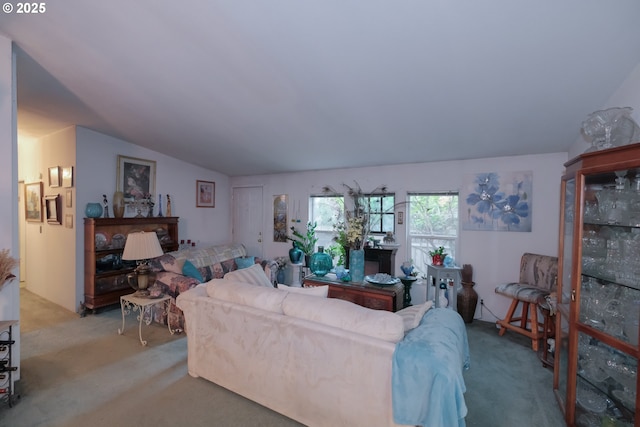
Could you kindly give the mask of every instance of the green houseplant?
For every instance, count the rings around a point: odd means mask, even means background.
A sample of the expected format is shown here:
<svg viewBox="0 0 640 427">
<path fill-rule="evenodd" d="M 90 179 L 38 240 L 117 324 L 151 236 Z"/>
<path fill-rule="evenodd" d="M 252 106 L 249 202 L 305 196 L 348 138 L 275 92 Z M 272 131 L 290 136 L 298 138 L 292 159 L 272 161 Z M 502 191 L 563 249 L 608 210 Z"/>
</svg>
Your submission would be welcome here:
<svg viewBox="0 0 640 427">
<path fill-rule="evenodd" d="M 433 250 L 429 251 L 429 254 L 432 258 L 432 265 L 437 266 L 442 266 L 443 264 L 444 258 L 448 255 L 445 253 L 445 249 L 443 246 L 439 246 L 439 247 Z"/>
<path fill-rule="evenodd" d="M 315 250 L 315 246 L 318 240 L 315 231 L 317 224 L 316 222 L 308 222 L 306 226 L 304 233 L 299 231 L 293 225 L 291 228 L 291 233 L 293 237 L 288 236 L 287 239 L 293 241 L 299 249 L 303 251 L 305 255 L 309 256 L 313 254 Z"/>
</svg>

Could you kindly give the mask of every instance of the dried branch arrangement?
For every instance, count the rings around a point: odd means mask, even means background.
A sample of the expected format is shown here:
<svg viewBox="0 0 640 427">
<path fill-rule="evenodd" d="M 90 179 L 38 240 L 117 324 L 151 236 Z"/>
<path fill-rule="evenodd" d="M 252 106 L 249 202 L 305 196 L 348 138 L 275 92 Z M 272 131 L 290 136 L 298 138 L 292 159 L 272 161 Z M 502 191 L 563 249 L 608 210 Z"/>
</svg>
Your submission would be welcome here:
<svg viewBox="0 0 640 427">
<path fill-rule="evenodd" d="M 0 288 L 9 280 L 15 277 L 12 272 L 19 264 L 18 260 L 11 257 L 8 249 L 3 249 L 5 250 L 0 251 Z"/>
</svg>

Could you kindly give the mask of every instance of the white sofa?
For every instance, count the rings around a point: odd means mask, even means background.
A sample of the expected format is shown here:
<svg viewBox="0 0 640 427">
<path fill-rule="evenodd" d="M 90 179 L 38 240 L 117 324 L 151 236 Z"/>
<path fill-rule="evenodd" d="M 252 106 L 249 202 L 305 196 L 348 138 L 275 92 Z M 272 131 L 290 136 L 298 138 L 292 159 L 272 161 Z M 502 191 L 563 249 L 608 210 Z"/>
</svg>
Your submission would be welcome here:
<svg viewBox="0 0 640 427">
<path fill-rule="evenodd" d="M 405 322 L 411 318 L 394 313 L 368 309 L 343 300 L 322 298 L 265 286 L 261 287 L 227 278 L 211 280 L 179 295 L 177 305 L 184 312 L 188 344 L 188 371 L 191 376 L 204 378 L 308 426 L 346 427 L 363 426 L 395 426 L 392 407 L 392 368 L 396 346 L 405 336 Z M 452 406 L 456 423 L 452 425 L 446 414 L 433 414 L 432 419 L 442 419 L 441 427 L 463 426 L 466 407 L 460 397 L 464 390 L 464 383 L 460 388 L 463 366 L 454 367 L 453 381 L 445 381 L 455 385 L 456 407 Z M 447 397 L 449 392 L 439 379 L 433 386 L 425 384 L 425 390 Z M 468 350 L 465 331 L 463 347 Z M 467 362 L 468 354 L 459 356 Z"/>
</svg>

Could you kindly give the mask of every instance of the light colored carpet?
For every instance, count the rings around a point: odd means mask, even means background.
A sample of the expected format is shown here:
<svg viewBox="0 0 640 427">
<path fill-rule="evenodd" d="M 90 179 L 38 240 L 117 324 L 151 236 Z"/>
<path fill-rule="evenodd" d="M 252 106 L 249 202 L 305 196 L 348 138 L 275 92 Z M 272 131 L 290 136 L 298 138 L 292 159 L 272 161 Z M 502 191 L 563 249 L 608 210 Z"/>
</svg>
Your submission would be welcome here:
<svg viewBox="0 0 640 427">
<path fill-rule="evenodd" d="M 5 403 L 0 409 L 0 426 L 57 426 L 64 427 L 87 426 L 233 426 L 292 427 L 300 424 L 202 379 L 189 377 L 186 365 L 186 339 L 184 335 L 171 336 L 166 328 L 158 325 L 143 326 L 143 338 L 150 342 L 146 348 L 139 344 L 135 315 L 128 316 L 124 335 L 118 335 L 117 330 L 122 324 L 120 309 L 105 311 L 82 318 L 59 307 L 44 302 L 26 290 L 21 290 L 22 338 L 22 378 L 16 387 L 20 397 L 10 409 Z M 474 321 L 468 327 L 472 366 L 465 376 L 467 387 L 466 400 L 469 410 L 466 422 L 468 427 L 558 427 L 564 425 L 551 388 L 552 371 L 542 368 L 528 341 L 510 333 L 498 338 L 494 324 Z M 41 304 L 53 306 L 47 308 L 48 322 L 37 320 L 36 309 Z M 25 332 L 24 324 L 41 325 Z"/>
</svg>

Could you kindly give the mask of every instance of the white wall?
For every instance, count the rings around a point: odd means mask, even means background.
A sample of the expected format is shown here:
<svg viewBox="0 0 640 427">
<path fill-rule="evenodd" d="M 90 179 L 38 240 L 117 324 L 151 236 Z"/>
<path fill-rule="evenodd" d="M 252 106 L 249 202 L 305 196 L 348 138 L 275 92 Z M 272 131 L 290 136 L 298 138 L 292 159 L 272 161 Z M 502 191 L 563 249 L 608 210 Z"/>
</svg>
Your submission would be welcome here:
<svg viewBox="0 0 640 427">
<path fill-rule="evenodd" d="M 355 179 L 365 192 L 383 184 L 396 194 L 396 201 L 402 201 L 408 192 L 423 191 L 459 191 L 465 174 L 488 172 L 533 171 L 533 192 L 531 200 L 532 205 L 533 231 L 529 233 L 511 232 L 461 231 L 457 264 L 470 263 L 474 269 L 475 288 L 487 307 L 499 317 L 503 317 L 509 305 L 509 300 L 494 293 L 495 286 L 500 283 L 518 279 L 520 257 L 525 251 L 557 256 L 558 245 L 560 181 L 568 153 L 553 153 L 543 155 L 493 158 L 447 162 L 413 164 L 367 168 L 314 171 L 292 174 L 280 174 L 257 176 L 231 177 L 231 187 L 251 186 L 263 186 L 264 202 L 264 235 L 271 236 L 273 195 L 289 194 L 289 214 L 291 219 L 292 207 L 300 203 L 300 215 L 303 222 L 308 218 L 308 195 L 321 194 L 322 186 L 329 185 L 340 191 L 343 183 L 352 184 Z M 287 255 L 290 243 L 273 242 L 271 237 L 266 237 L 264 245 L 265 258 Z M 406 249 L 406 220 L 404 225 L 396 225 L 396 238 L 402 245 L 397 254 L 396 265 L 397 269 L 402 261 L 410 258 Z M 416 302 L 424 301 L 424 287 L 416 286 L 412 295 Z M 496 319 L 484 311 L 482 319 L 491 321 Z M 427 270 L 422 266 L 416 266 L 422 271 Z"/>
<path fill-rule="evenodd" d="M 8 249 L 13 258 L 19 258 L 17 202 L 18 198 L 16 125 L 15 58 L 12 52 L 11 41 L 0 35 L 0 249 Z M 0 320 L 20 320 L 19 277 L 17 277 L 4 285 L 0 291 Z M 20 330 L 19 325 L 13 329 L 16 343 L 13 347 L 13 365 L 20 367 Z M 20 377 L 20 369 L 12 378 L 17 381 Z M 19 269 L 15 268 L 14 275 L 19 276 Z"/>
</svg>

